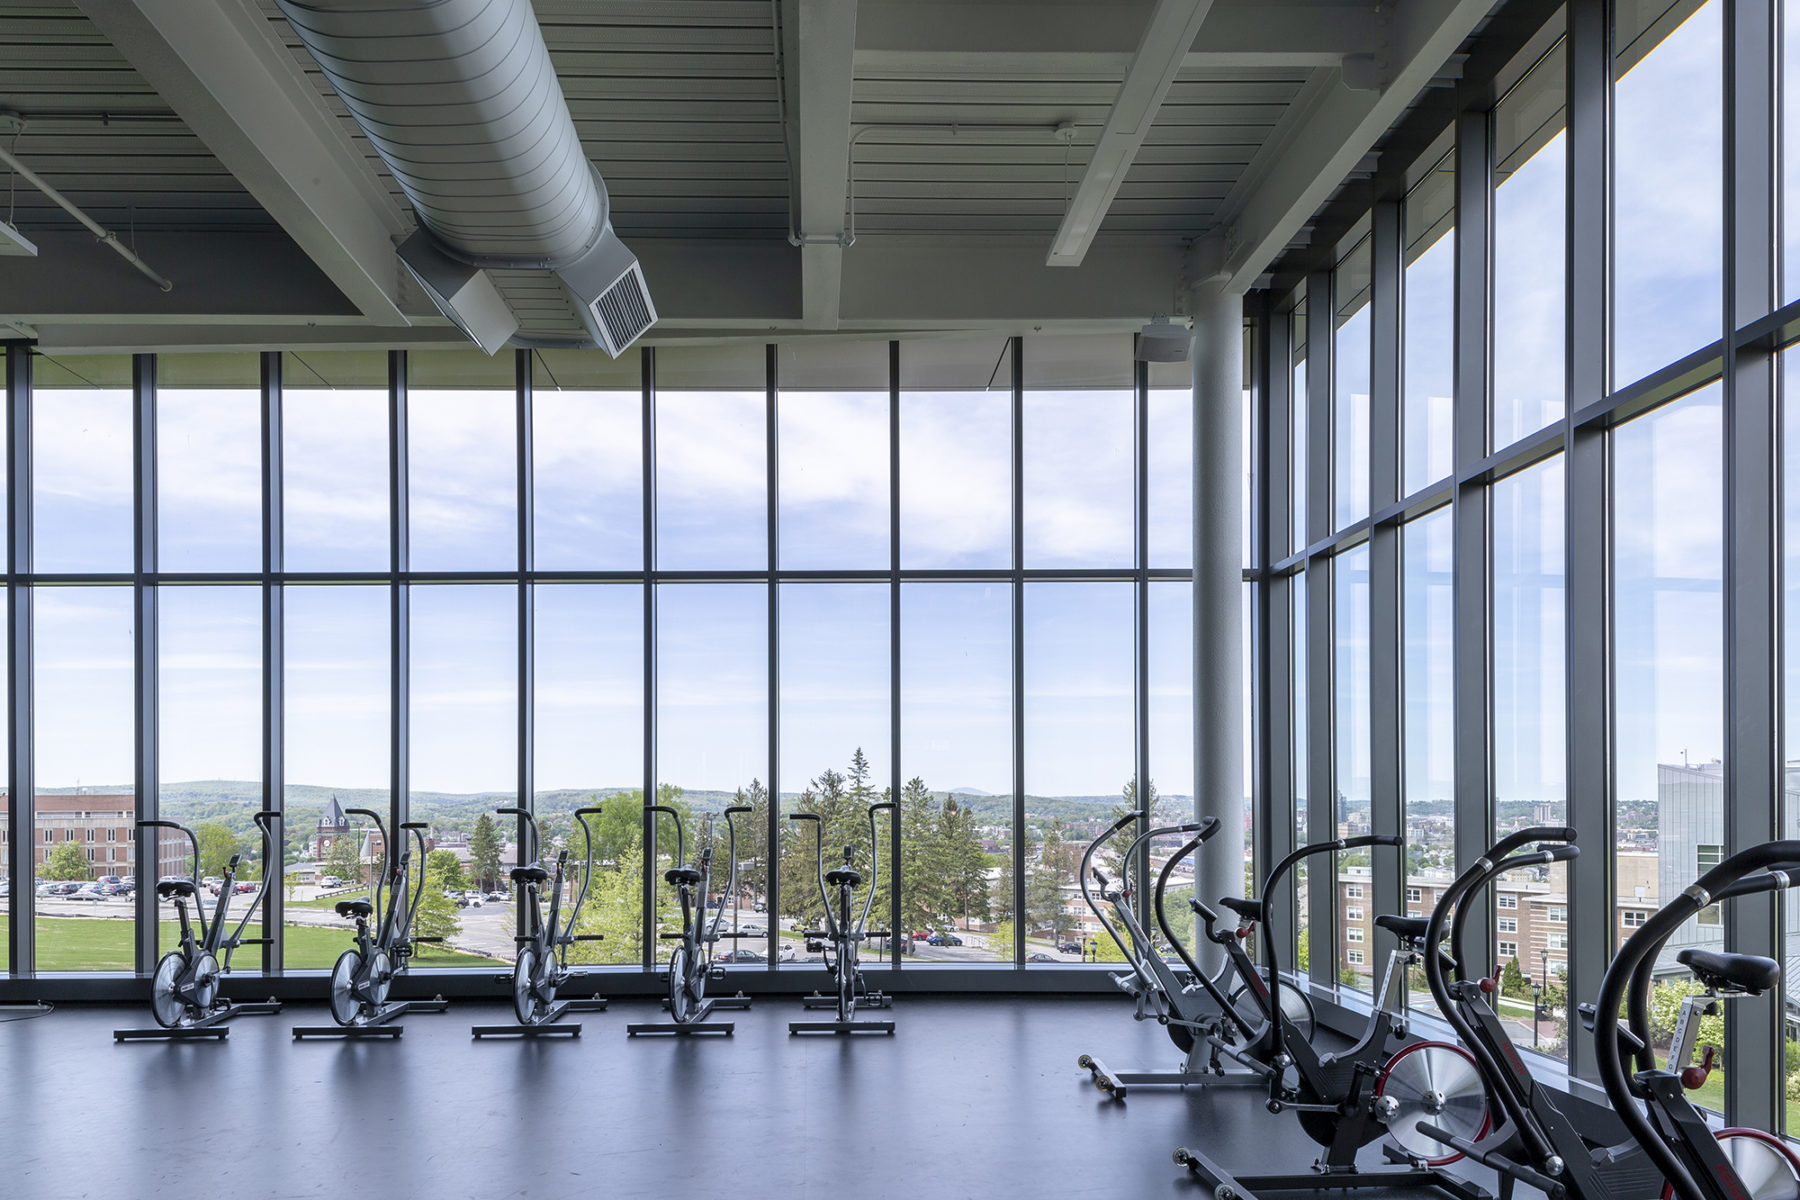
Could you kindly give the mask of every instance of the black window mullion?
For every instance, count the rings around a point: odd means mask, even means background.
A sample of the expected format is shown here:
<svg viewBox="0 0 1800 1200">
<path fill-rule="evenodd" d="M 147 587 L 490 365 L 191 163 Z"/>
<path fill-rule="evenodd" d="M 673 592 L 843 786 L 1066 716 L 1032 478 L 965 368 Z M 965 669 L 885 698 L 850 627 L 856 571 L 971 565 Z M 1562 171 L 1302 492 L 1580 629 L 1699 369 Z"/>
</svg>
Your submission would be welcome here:
<svg viewBox="0 0 1800 1200">
<path fill-rule="evenodd" d="M 535 815 L 535 634 L 533 585 L 529 581 L 534 567 L 533 386 L 531 350 L 519 349 L 514 351 L 515 371 L 516 535 L 519 576 L 516 586 L 517 617 L 516 776 L 517 806 Z M 528 906 L 515 904 L 516 934 L 527 934 Z M 530 846 L 526 818 L 515 818 L 519 846 Z"/>
<path fill-rule="evenodd" d="M 285 727 L 284 588 L 278 581 L 284 568 L 282 465 L 282 355 L 278 350 L 261 354 L 262 561 L 264 577 L 262 585 L 263 745 L 262 809 L 275 815 L 270 826 L 269 843 L 262 867 L 267 885 L 262 910 L 264 974 L 280 975 L 283 964 L 283 926 L 285 911 L 284 865 L 285 757 Z"/>
<path fill-rule="evenodd" d="M 399 826 L 408 818 L 410 783 L 410 598 L 404 576 L 409 567 L 408 518 L 408 360 L 406 351 L 388 352 L 389 383 L 390 555 L 390 836 L 399 841 Z"/>
<path fill-rule="evenodd" d="M 1014 920 L 1013 965 L 1023 967 L 1025 954 L 1026 914 L 1025 910 L 1027 861 L 1026 850 L 1024 704 L 1023 449 L 1023 389 L 1022 337 L 1011 338 L 1011 527 L 1013 580 L 1012 585 L 1012 662 L 1013 826 L 1012 853 L 1013 869 L 1011 907 Z"/>
<path fill-rule="evenodd" d="M 903 731 L 901 724 L 901 628 L 902 614 L 900 574 L 900 342 L 889 341 L 888 368 L 889 490 L 890 586 L 890 798 L 897 806 L 890 811 L 890 930 L 889 949 L 893 966 L 901 966 L 902 890 L 908 882 L 902 875 L 902 827 L 901 812 Z"/>
<path fill-rule="evenodd" d="M 657 771 L 657 590 L 654 573 L 656 561 L 655 396 L 655 348 L 646 345 L 641 351 L 642 503 L 644 567 L 643 598 L 643 790 L 640 804 L 644 809 L 645 837 L 654 835 L 647 806 L 655 802 Z M 642 945 L 640 966 L 646 971 L 654 967 L 654 927 L 655 877 L 653 859 L 647 852 L 640 863 L 640 887 L 644 917 L 640 931 Z M 646 851 L 654 844 L 646 840 Z"/>
<path fill-rule="evenodd" d="M 9 873 L 9 967 L 14 978 L 29 978 L 35 975 L 35 899 L 33 887 L 36 847 L 34 824 L 35 777 L 32 690 L 32 623 L 33 591 L 21 581 L 30 572 L 32 537 L 32 349 L 16 342 L 6 348 L 8 577 L 7 678 L 9 706 L 8 817 L 11 834 Z"/>
<path fill-rule="evenodd" d="M 775 971 L 779 965 L 780 929 L 777 889 L 781 825 L 780 750 L 780 619 L 778 470 L 779 366 L 778 346 L 772 342 L 765 347 L 766 478 L 765 483 L 767 531 L 767 643 L 768 665 L 767 710 L 769 793 L 769 895 L 768 970 Z"/>
</svg>

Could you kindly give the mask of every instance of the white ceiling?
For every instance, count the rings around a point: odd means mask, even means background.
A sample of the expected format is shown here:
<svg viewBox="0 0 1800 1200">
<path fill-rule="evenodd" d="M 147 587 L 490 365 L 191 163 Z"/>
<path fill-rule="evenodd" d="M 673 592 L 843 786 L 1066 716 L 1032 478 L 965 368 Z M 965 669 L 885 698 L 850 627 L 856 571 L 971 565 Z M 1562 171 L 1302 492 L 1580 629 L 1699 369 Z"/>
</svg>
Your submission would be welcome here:
<svg viewBox="0 0 1800 1200">
<path fill-rule="evenodd" d="M 584 148 L 607 182 L 617 231 L 640 256 L 663 318 L 651 340 L 841 331 L 869 335 L 1121 328 L 1182 307 L 1184 288 L 1204 280 L 1247 287 L 1454 55 L 1488 12 L 1487 0 L 779 0 L 536 0 L 535 8 Z M 176 283 L 165 296 L 28 186 L 17 185 L 13 222 L 41 246 L 38 259 L 0 259 L 0 320 L 62 349 L 442 342 L 456 335 L 403 279 L 390 249 L 414 224 L 400 191 L 270 0 L 9 0 L 0 10 L 0 105 L 26 122 L 10 149 Z M 530 334 L 578 328 L 563 296 L 545 276 L 503 273 L 498 282 Z M 1071 207 L 1095 219 L 1080 266 L 1047 266 L 1046 256 Z M 1145 32 L 1152 18 L 1199 28 L 1186 53 L 1156 52 Z M 1134 133 L 1123 110 L 1151 84 L 1166 88 Z M 1098 147 L 1123 168 L 1113 189 L 1085 175 Z M 817 242 L 850 230 L 854 245 L 789 245 L 790 221 Z M 848 93 L 827 86 L 848 71 Z"/>
</svg>

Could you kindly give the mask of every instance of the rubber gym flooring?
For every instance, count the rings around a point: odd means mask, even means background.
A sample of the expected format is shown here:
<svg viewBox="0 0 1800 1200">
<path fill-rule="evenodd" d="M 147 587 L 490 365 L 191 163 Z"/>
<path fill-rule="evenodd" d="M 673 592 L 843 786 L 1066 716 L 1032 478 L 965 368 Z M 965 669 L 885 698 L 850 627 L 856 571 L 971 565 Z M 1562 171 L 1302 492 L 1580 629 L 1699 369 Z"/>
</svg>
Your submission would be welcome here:
<svg viewBox="0 0 1800 1200">
<path fill-rule="evenodd" d="M 145 1009 L 67 1005 L 45 1018 L 0 1024 L 0 1194 L 11 1200 L 303 1197 L 402 1198 L 819 1198 L 1177 1197 L 1212 1200 L 1169 1156 L 1177 1144 L 1206 1149 L 1237 1170 L 1304 1168 L 1316 1155 L 1292 1115 L 1268 1115 L 1253 1092 L 1137 1090 L 1123 1103 L 1104 1098 L 1075 1064 L 1079 1053 L 1097 1053 L 1117 1070 L 1172 1065 L 1177 1055 L 1160 1026 L 1133 1023 L 1122 1000 L 989 997 L 963 1000 L 902 998 L 891 1011 L 895 1037 L 789 1037 L 785 1023 L 803 1016 L 797 1000 L 771 997 L 738 1014 L 733 1038 L 627 1039 L 626 1023 L 661 1019 L 653 1004 L 616 1001 L 608 1012 L 583 1015 L 580 1039 L 472 1041 L 470 1024 L 511 1022 L 510 1005 L 462 1002 L 443 1015 L 408 1015 L 400 1041 L 294 1042 L 291 1026 L 330 1022 L 322 1006 L 290 1005 L 280 1016 L 240 1018 L 225 1043 L 114 1043 L 112 1029 L 150 1023 Z"/>
</svg>

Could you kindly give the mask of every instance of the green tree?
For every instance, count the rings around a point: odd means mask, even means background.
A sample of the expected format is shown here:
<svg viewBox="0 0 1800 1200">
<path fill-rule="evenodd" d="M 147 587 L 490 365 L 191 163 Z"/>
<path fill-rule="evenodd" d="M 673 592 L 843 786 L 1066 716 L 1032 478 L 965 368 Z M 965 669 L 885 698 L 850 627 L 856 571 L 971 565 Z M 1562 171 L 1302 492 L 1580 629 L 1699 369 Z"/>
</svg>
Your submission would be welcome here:
<svg viewBox="0 0 1800 1200">
<path fill-rule="evenodd" d="M 1686 997 L 1702 994 L 1704 987 L 1696 981 L 1689 979 L 1654 984 L 1651 998 L 1651 1018 L 1653 1039 L 1656 1045 L 1666 1051 L 1672 1038 L 1682 1002 Z M 1725 1045 L 1725 1028 L 1721 1004 L 1714 1014 L 1700 1017 L 1696 1047 L 1703 1049 L 1707 1045 L 1717 1046 L 1722 1053 Z"/>
<path fill-rule="evenodd" d="M 732 817 L 732 827 L 735 831 L 738 862 L 738 885 L 740 894 L 753 902 L 767 899 L 769 849 L 768 826 L 769 792 L 759 780 L 753 778 L 748 787 L 736 789 L 731 804 L 748 806 L 754 811 Z M 725 897 L 725 903 L 729 906 L 732 898 Z"/>
<path fill-rule="evenodd" d="M 352 834 L 334 838 L 329 845 L 326 856 L 321 865 L 321 875 L 334 875 L 350 884 L 365 883 L 363 865 L 360 860 L 356 835 Z"/>
<path fill-rule="evenodd" d="M 1514 956 L 1507 961 L 1502 970 L 1501 981 L 1501 992 L 1503 996 L 1515 999 L 1522 999 L 1530 995 L 1530 985 L 1521 968 L 1518 958 Z"/>
<path fill-rule="evenodd" d="M 470 885 L 459 859 L 454 850 L 432 850 L 428 853 L 426 868 L 428 881 L 435 878 L 440 885 L 440 890 L 462 891 L 468 889 Z"/>
<path fill-rule="evenodd" d="M 232 855 L 240 852 L 241 846 L 238 838 L 226 824 L 216 821 L 208 821 L 200 824 L 196 830 L 200 858 L 199 877 L 223 876 Z"/>
<path fill-rule="evenodd" d="M 462 873 L 454 853 L 450 851 L 434 851 L 428 854 L 424 869 L 423 889 L 414 918 L 413 935 L 448 939 L 460 932 L 460 911 L 455 902 L 445 894 L 449 885 L 446 868 L 454 868 L 459 879 Z"/>
<path fill-rule="evenodd" d="M 935 868 L 941 872 L 952 912 L 959 913 L 965 922 L 976 919 L 987 920 L 991 914 L 988 874 L 990 857 L 985 850 L 974 810 L 958 805 L 954 795 L 946 795 L 939 821 L 941 852 Z"/>
<path fill-rule="evenodd" d="M 88 880 L 91 876 L 91 866 L 82 847 L 73 841 L 65 841 L 56 844 L 47 861 L 39 873 L 41 878 L 56 881 Z"/>
<path fill-rule="evenodd" d="M 470 837 L 471 872 L 478 885 L 484 889 L 493 888 L 502 877 L 501 862 L 503 843 L 491 814 L 483 811 L 477 819 Z"/>
<path fill-rule="evenodd" d="M 596 870 L 575 930 L 580 935 L 601 935 L 605 940 L 597 942 L 577 942 L 570 950 L 570 961 L 585 963 L 634 963 L 641 960 L 643 910 L 641 880 L 642 846 L 623 849 L 615 869 Z"/>
<path fill-rule="evenodd" d="M 987 935 L 989 945 L 995 956 L 1004 961 L 1011 961 L 1014 953 L 1015 925 L 1010 919 L 1004 919 L 998 922 L 993 932 Z"/>
<path fill-rule="evenodd" d="M 1296 947 L 1296 962 L 1297 970 L 1304 972 L 1310 969 L 1310 950 L 1309 929 L 1303 929 L 1299 931 Z"/>
</svg>

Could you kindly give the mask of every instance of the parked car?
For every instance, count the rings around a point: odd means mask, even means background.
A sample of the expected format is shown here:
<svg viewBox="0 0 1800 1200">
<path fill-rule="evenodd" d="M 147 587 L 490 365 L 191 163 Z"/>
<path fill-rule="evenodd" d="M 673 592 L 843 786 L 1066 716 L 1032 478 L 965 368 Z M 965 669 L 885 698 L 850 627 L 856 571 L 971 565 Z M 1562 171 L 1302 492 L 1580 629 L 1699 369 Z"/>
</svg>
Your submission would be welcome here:
<svg viewBox="0 0 1800 1200">
<path fill-rule="evenodd" d="M 106 898 L 98 888 L 98 885 L 91 884 L 73 891 L 66 898 L 73 901 L 100 902 Z"/>
<path fill-rule="evenodd" d="M 1079 955 L 1083 953 L 1083 948 L 1080 942 L 1074 941 L 1070 941 L 1059 944 L 1057 948 L 1060 953 Z"/>
<path fill-rule="evenodd" d="M 784 942 L 779 948 L 778 957 L 779 962 L 787 963 L 796 961 L 797 957 L 796 953 L 792 945 Z"/>
<path fill-rule="evenodd" d="M 759 963 L 767 961 L 764 955 L 741 947 L 718 956 L 718 962 Z"/>
<path fill-rule="evenodd" d="M 251 893 L 258 889 L 259 883 L 253 880 L 240 880 L 235 883 L 234 890 L 237 893 Z"/>
<path fill-rule="evenodd" d="M 499 902 L 503 903 L 509 900 L 509 894 L 501 890 L 496 890 L 486 893 L 486 900 L 494 902 Z"/>
<path fill-rule="evenodd" d="M 753 911 L 760 913 L 766 913 L 766 903 L 762 901 L 757 901 L 753 906 Z"/>
<path fill-rule="evenodd" d="M 57 885 L 51 882 L 40 882 L 35 886 L 34 895 L 41 897 L 55 894 L 54 890 Z"/>
<path fill-rule="evenodd" d="M 1062 961 L 1049 954 L 1039 953 L 1035 953 L 1028 956 L 1026 960 L 1029 963 L 1052 963 Z"/>
<path fill-rule="evenodd" d="M 49 894 L 56 896 L 67 897 L 80 890 L 83 885 L 79 882 L 67 881 L 54 884 Z"/>
<path fill-rule="evenodd" d="M 124 885 L 117 883 L 100 883 L 98 889 L 101 895 L 109 897 L 114 896 L 120 896 L 128 894 Z"/>
<path fill-rule="evenodd" d="M 98 878 L 95 882 L 101 885 L 115 885 L 123 882 L 122 878 L 116 875 L 105 875 Z"/>
<path fill-rule="evenodd" d="M 757 924 L 752 923 L 739 926 L 739 932 L 743 935 L 749 937 L 766 937 L 768 933 L 767 929 Z"/>
<path fill-rule="evenodd" d="M 322 888 L 337 888 L 343 886 L 343 881 L 338 877 L 334 875 L 327 875 L 319 878 L 319 886 Z"/>
<path fill-rule="evenodd" d="M 926 940 L 928 944 L 934 946 L 963 946 L 963 941 L 959 936 L 946 932 L 941 932 L 930 935 Z"/>
</svg>

